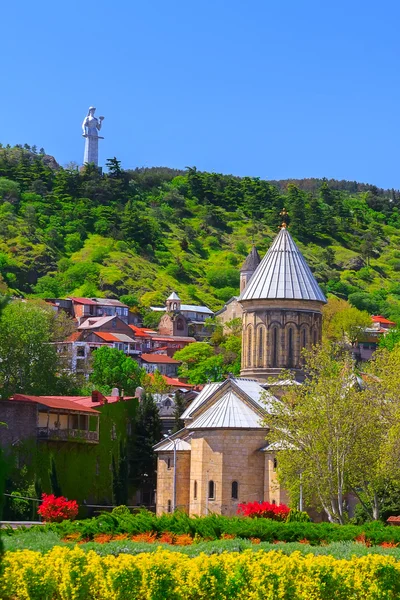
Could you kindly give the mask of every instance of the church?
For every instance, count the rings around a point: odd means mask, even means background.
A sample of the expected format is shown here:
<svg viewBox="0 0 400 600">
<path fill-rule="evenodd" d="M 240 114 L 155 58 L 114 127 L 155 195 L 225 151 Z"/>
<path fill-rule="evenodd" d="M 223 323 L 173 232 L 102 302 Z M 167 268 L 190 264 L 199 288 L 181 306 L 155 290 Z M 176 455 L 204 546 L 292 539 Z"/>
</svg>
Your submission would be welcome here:
<svg viewBox="0 0 400 600">
<path fill-rule="evenodd" d="M 222 382 L 207 384 L 182 415 L 184 428 L 156 445 L 157 459 L 157 514 L 177 509 L 185 511 L 191 515 L 204 515 L 210 512 L 227 515 L 236 515 L 239 503 L 262 501 L 280 504 L 288 501 L 287 494 L 278 484 L 276 470 L 279 452 L 268 441 L 268 430 L 262 423 L 270 396 L 268 380 L 279 376 L 282 371 L 290 369 L 299 383 L 304 379 L 301 354 L 303 348 L 309 349 L 321 341 L 322 309 L 326 299 L 304 258 L 283 222 L 280 232 L 261 261 L 254 246 L 241 269 L 241 292 L 238 299 L 242 312 L 242 360 L 240 377 L 230 377 Z"/>
</svg>

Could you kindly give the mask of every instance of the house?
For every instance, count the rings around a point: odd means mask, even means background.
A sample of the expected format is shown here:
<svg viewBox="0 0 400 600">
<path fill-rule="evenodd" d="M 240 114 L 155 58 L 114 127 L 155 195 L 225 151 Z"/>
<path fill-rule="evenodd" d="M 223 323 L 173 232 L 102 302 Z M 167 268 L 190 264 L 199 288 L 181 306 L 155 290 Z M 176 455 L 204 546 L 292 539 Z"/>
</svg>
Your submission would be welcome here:
<svg viewBox="0 0 400 600">
<path fill-rule="evenodd" d="M 326 300 L 304 258 L 283 224 L 271 247 L 251 275 L 246 271 L 246 280 L 238 300 L 243 309 L 242 324 L 243 337 L 241 376 L 205 385 L 182 415 L 185 428 L 154 446 L 158 456 L 157 473 L 157 513 L 169 512 L 177 508 L 193 515 L 217 514 L 236 515 L 238 503 L 257 501 L 267 501 L 278 504 L 287 502 L 287 493 L 279 485 L 276 470 L 279 459 L 279 447 L 267 443 L 268 430 L 262 422 L 268 408 L 268 399 L 273 400 L 267 385 L 269 378 L 276 378 L 288 369 L 294 372 L 299 383 L 304 377 L 301 349 L 310 348 L 321 340 L 322 308 Z"/>
<path fill-rule="evenodd" d="M 195 338 L 188 336 L 179 336 L 161 335 L 156 331 L 140 327 L 133 325 L 129 325 L 134 334 L 134 336 L 140 346 L 141 352 L 148 352 L 157 351 L 162 347 L 168 356 L 173 357 L 174 353 L 179 350 L 196 341 Z"/>
<path fill-rule="evenodd" d="M 87 516 L 84 505 L 109 505 L 114 503 L 114 481 L 121 456 L 127 446 L 130 436 L 134 434 L 135 415 L 138 405 L 138 398 L 122 397 L 118 394 L 106 397 L 94 391 L 91 396 L 37 396 L 18 394 L 0 403 L 0 421 L 7 425 L 0 428 L 0 445 L 4 450 L 9 476 L 12 481 L 18 481 L 20 470 L 24 466 L 24 478 L 31 482 L 40 481 L 43 492 L 50 493 L 52 488 L 49 474 L 53 462 L 59 485 L 64 496 L 76 499 L 82 508 L 82 515 Z M 154 493 L 144 493 L 128 476 L 126 503 L 135 504 L 139 493 L 138 504 L 154 505 Z"/>
<path fill-rule="evenodd" d="M 143 367 L 149 374 L 153 373 L 157 370 L 163 375 L 170 377 L 176 377 L 177 373 L 177 368 L 181 363 L 165 354 L 151 353 L 145 353 L 140 356 L 140 361 Z"/>
<path fill-rule="evenodd" d="M 364 329 L 353 349 L 353 353 L 356 360 L 361 361 L 366 361 L 370 360 L 378 345 L 380 338 L 388 333 L 389 330 L 396 327 L 396 323 L 387 319 L 380 315 L 371 315 L 371 326 Z"/>
<path fill-rule="evenodd" d="M 138 321 L 138 316 L 130 312 L 128 306 L 116 299 L 100 298 L 93 298 L 72 297 L 64 299 L 48 299 L 45 301 L 53 306 L 65 311 L 80 324 L 89 317 L 117 316 L 126 323 Z"/>
<path fill-rule="evenodd" d="M 205 325 L 206 318 L 213 317 L 214 313 L 208 307 L 202 306 L 182 304 L 180 299 L 176 292 L 172 292 L 172 294 L 167 298 L 165 307 L 150 307 L 152 311 L 165 313 L 160 321 L 158 330 L 160 335 L 193 337 L 197 340 L 201 340 L 208 336 L 209 332 Z"/>
</svg>

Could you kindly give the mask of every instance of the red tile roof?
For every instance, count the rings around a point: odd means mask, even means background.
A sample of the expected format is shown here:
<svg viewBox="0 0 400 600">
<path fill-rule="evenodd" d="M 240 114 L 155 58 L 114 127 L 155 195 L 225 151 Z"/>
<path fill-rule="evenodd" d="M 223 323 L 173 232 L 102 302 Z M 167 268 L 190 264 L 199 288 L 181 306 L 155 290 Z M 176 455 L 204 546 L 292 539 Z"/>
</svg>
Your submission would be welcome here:
<svg viewBox="0 0 400 600">
<path fill-rule="evenodd" d="M 180 364 L 180 361 L 178 361 L 166 355 L 148 354 L 142 354 L 141 357 L 142 360 L 149 363 L 163 363 L 176 364 Z"/>
<path fill-rule="evenodd" d="M 81 332 L 79 331 L 75 331 L 64 341 L 68 342 L 72 342 L 79 341 L 81 334 Z"/>
<path fill-rule="evenodd" d="M 92 397 L 90 396 L 78 396 L 76 397 L 71 397 L 72 401 L 80 406 L 85 407 L 99 407 L 104 404 L 101 402 L 93 402 Z M 115 403 L 119 401 L 119 397 L 115 396 L 106 396 L 107 404 Z M 130 400 L 135 397 L 129 396 L 124 396 L 124 401 Z"/>
<path fill-rule="evenodd" d="M 386 324 L 391 325 L 396 325 L 396 323 L 387 319 L 380 315 L 373 315 L 372 317 L 371 315 L 371 320 L 374 322 Z"/>
<path fill-rule="evenodd" d="M 129 326 L 137 337 L 144 337 L 148 338 L 153 336 L 152 335 L 158 333 L 150 329 L 137 327 L 137 326 L 130 324 Z"/>
<path fill-rule="evenodd" d="M 70 297 L 70 301 L 71 300 L 76 303 L 80 304 L 91 305 L 97 305 L 97 302 L 94 301 L 88 298 L 76 297 Z"/>
<path fill-rule="evenodd" d="M 105 332 L 96 332 L 95 335 L 96 335 L 105 341 L 109 341 L 110 342 L 115 341 L 119 341 L 117 337 L 111 333 Z"/>
<path fill-rule="evenodd" d="M 173 387 L 183 388 L 188 389 L 192 389 L 196 386 L 181 381 L 177 378 L 173 378 L 163 375 L 162 376 L 167 384 Z"/>
<path fill-rule="evenodd" d="M 154 336 L 151 338 L 155 341 L 176 342 L 196 342 L 195 338 L 191 337 L 177 336 Z"/>
<path fill-rule="evenodd" d="M 98 414 L 99 412 L 87 406 L 77 406 L 76 402 L 72 399 L 75 397 L 63 396 L 39 396 L 16 394 L 9 400 L 14 401 L 21 401 L 30 402 L 43 405 L 49 408 L 81 412 L 86 412 Z"/>
</svg>

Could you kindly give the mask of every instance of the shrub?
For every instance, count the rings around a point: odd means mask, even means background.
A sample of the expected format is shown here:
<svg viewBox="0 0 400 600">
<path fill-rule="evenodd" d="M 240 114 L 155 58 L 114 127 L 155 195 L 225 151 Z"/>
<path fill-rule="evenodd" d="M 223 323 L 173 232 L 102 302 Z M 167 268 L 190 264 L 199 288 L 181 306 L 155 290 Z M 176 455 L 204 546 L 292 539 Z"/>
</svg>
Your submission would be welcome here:
<svg viewBox="0 0 400 600">
<path fill-rule="evenodd" d="M 144 553 L 134 556 L 125 554 L 101 556 L 92 551 L 86 553 L 80 548 L 56 547 L 46 554 L 31 551 L 9 552 L 4 557 L 2 577 L 0 581 L 0 597 L 5 600 L 19 599 L 72 598 L 77 600 L 87 598 L 123 600 L 141 600 L 145 598 L 155 600 L 197 600 L 204 597 L 210 600 L 249 600 L 257 598 L 308 600 L 312 598 L 344 600 L 350 598 L 354 600 L 369 600 L 398 598 L 400 593 L 400 564 L 391 556 L 368 555 L 348 560 L 339 560 L 329 556 L 302 555 L 298 550 L 287 556 L 279 552 L 247 549 L 240 553 L 226 553 L 208 556 L 203 554 L 192 558 L 180 552 L 173 552 L 159 549 L 152 554 Z"/>
<path fill-rule="evenodd" d="M 310 519 L 311 520 L 309 516 L 306 512 L 295 509 L 292 508 L 288 514 L 286 520 L 287 523 L 294 522 L 310 522 Z"/>
<path fill-rule="evenodd" d="M 75 519 L 78 513 L 78 503 L 74 500 L 68 501 L 64 496 L 57 497 L 53 494 L 50 495 L 42 494 L 42 503 L 37 512 L 43 518 L 45 522 L 54 522 L 58 523 L 66 519 L 71 520 Z"/>
<path fill-rule="evenodd" d="M 249 503 L 238 504 L 238 514 L 249 517 L 261 517 L 275 520 L 280 521 L 286 520 L 287 517 L 290 511 L 289 507 L 285 505 L 280 505 L 272 504 L 268 502 L 249 502 Z"/>
</svg>

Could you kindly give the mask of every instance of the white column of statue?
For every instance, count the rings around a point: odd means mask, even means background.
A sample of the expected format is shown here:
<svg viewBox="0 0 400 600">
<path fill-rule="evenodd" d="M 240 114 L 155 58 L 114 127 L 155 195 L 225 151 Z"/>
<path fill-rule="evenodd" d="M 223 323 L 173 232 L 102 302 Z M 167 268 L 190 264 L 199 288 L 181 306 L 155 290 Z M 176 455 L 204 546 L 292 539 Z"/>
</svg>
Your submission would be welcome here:
<svg viewBox="0 0 400 600">
<path fill-rule="evenodd" d="M 85 138 L 85 147 L 83 164 L 93 163 L 98 167 L 98 139 L 105 139 L 97 134 L 100 131 L 102 126 L 103 116 L 98 118 L 94 116 L 96 108 L 90 107 L 82 125 L 83 135 Z"/>
</svg>

